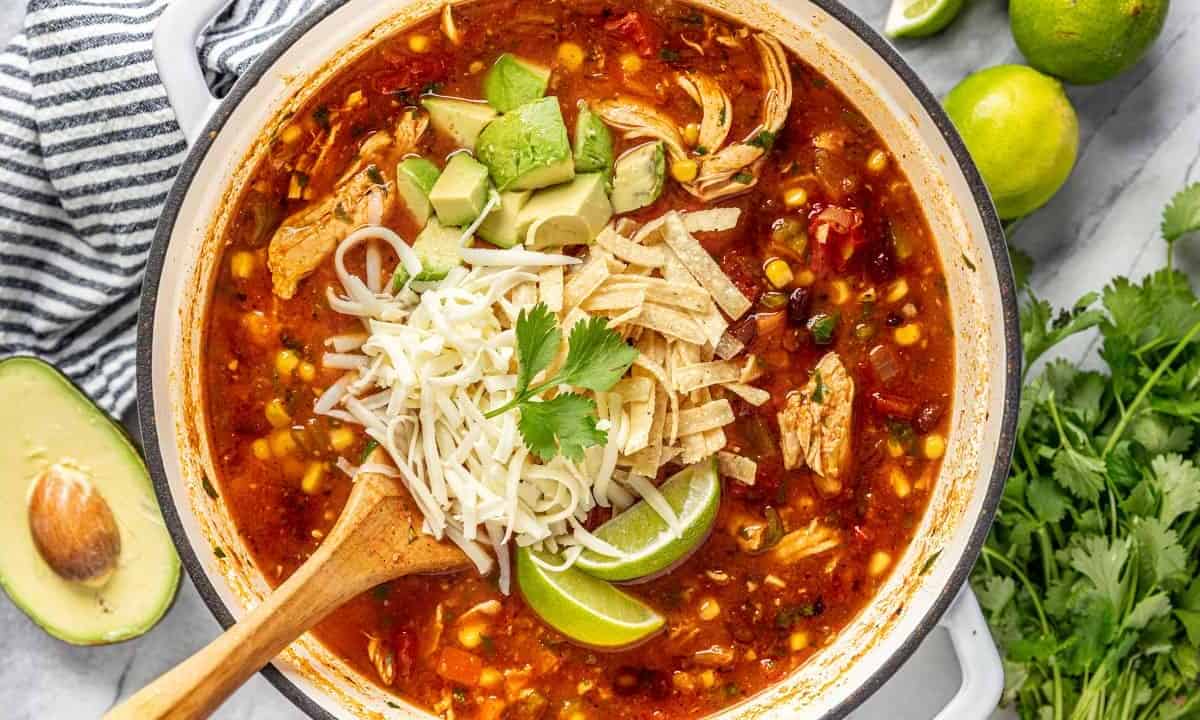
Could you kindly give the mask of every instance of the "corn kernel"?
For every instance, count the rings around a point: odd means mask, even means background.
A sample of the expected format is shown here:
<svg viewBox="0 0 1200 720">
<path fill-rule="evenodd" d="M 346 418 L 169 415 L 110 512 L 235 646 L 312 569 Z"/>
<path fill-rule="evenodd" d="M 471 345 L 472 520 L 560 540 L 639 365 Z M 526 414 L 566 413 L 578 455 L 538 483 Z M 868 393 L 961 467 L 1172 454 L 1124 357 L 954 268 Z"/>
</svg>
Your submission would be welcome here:
<svg viewBox="0 0 1200 720">
<path fill-rule="evenodd" d="M 312 382 L 316 376 L 316 369 L 313 364 L 305 361 L 298 366 L 297 373 L 300 379 L 305 382 Z"/>
<path fill-rule="evenodd" d="M 687 123 L 683 130 L 683 138 L 685 143 L 689 146 L 695 146 L 699 139 L 699 125 L 696 123 Z"/>
<path fill-rule="evenodd" d="M 289 349 L 285 349 L 278 352 L 275 359 L 275 367 L 278 374 L 282 377 L 289 378 L 296 369 L 300 362 L 298 355 L 293 351 Z"/>
<path fill-rule="evenodd" d="M 683 183 L 688 183 L 695 179 L 698 173 L 698 164 L 695 160 L 687 159 L 673 161 L 671 168 L 672 177 L 677 181 Z"/>
<path fill-rule="evenodd" d="M 568 716 L 567 720 L 587 720 L 587 716 L 584 712 L 576 710 Z"/>
<path fill-rule="evenodd" d="M 850 290 L 848 284 L 843 280 L 834 280 L 830 286 L 830 298 L 833 303 L 837 305 L 843 304 L 850 299 Z"/>
<path fill-rule="evenodd" d="M 593 689 L 594 685 L 593 681 L 587 680 L 582 680 L 577 685 L 577 694 L 582 696 L 586 694 Z"/>
<path fill-rule="evenodd" d="M 260 438 L 253 441 L 252 446 L 253 456 L 259 460 L 265 461 L 270 459 L 272 455 L 270 444 L 266 438 Z"/>
<path fill-rule="evenodd" d="M 797 286 L 804 287 L 810 287 L 815 281 L 815 275 L 811 270 L 805 269 L 796 275 L 795 282 Z"/>
<path fill-rule="evenodd" d="M 885 300 L 889 303 L 894 303 L 904 298 L 907 294 L 909 289 L 907 281 L 902 277 L 893 283 L 888 289 Z"/>
<path fill-rule="evenodd" d="M 909 346 L 913 345 L 920 339 L 921 335 L 920 326 L 914 323 L 908 323 L 897 328 L 894 332 L 894 338 L 897 343 L 902 346 Z"/>
<path fill-rule="evenodd" d="M 774 287 L 781 289 L 785 288 L 793 282 L 794 276 L 791 268 L 785 260 L 778 258 L 773 258 L 767 262 L 765 269 L 765 273 L 768 280 Z"/>
<path fill-rule="evenodd" d="M 715 684 L 716 677 L 714 671 L 710 669 L 707 669 L 700 673 L 699 676 L 700 683 L 706 688 L 712 688 Z"/>
<path fill-rule="evenodd" d="M 252 311 L 245 314 L 242 318 L 242 324 L 254 341 L 258 343 L 264 342 L 270 339 L 271 331 L 271 323 L 263 313 L 259 311 Z"/>
<path fill-rule="evenodd" d="M 892 559 L 890 554 L 884 551 L 876 551 L 870 558 L 868 566 L 868 573 L 873 577 L 878 577 L 887 571 L 891 564 Z"/>
<path fill-rule="evenodd" d="M 414 34 L 408 38 L 408 44 L 409 50 L 415 53 L 424 53 L 428 51 L 430 47 L 430 40 L 425 34 Z"/>
<path fill-rule="evenodd" d="M 315 494 L 321 490 L 326 472 L 326 465 L 322 462 L 310 462 L 303 475 L 301 482 L 301 488 L 304 493 L 310 495 Z"/>
<path fill-rule="evenodd" d="M 789 647 L 792 652 L 798 652 L 806 649 L 809 645 L 809 637 L 806 631 L 799 630 L 791 633 L 789 637 Z"/>
<path fill-rule="evenodd" d="M 894 458 L 898 458 L 904 455 L 904 449 L 900 442 L 893 438 L 889 438 L 887 442 L 887 451 L 890 456 Z"/>
<path fill-rule="evenodd" d="M 465 648 L 470 649 L 474 649 L 480 646 L 483 642 L 481 628 L 476 625 L 467 625 L 460 628 L 457 635 L 459 643 Z"/>
<path fill-rule="evenodd" d="M 945 449 L 945 440 L 943 436 L 939 434 L 932 434 L 924 438 L 923 443 L 923 453 L 926 458 L 931 460 L 940 458 L 944 455 Z"/>
<path fill-rule="evenodd" d="M 888 163 L 888 158 L 886 153 L 880 149 L 875 149 L 869 155 L 867 159 L 867 169 L 872 173 L 878 174 L 884 170 Z"/>
<path fill-rule="evenodd" d="M 785 205 L 790 208 L 799 208 L 808 204 L 808 194 L 805 188 L 797 186 L 789 189 L 785 191 L 783 198 Z"/>
<path fill-rule="evenodd" d="M 334 450 L 339 451 L 345 450 L 353 444 L 355 440 L 355 433 L 347 427 L 338 427 L 329 432 L 330 443 Z"/>
<path fill-rule="evenodd" d="M 485 67 L 484 63 L 477 60 L 470 63 L 468 67 L 468 72 L 471 74 L 477 74 L 482 71 Z"/>
<path fill-rule="evenodd" d="M 276 428 L 281 428 L 285 427 L 291 423 L 291 417 L 284 405 L 283 400 L 276 398 L 268 402 L 265 407 L 264 411 L 266 418 L 271 425 Z"/>
<path fill-rule="evenodd" d="M 366 102 L 364 94 L 361 90 L 356 89 L 349 94 L 346 99 L 345 104 L 347 108 L 352 109 L 361 106 Z"/>
<path fill-rule="evenodd" d="M 633 53 L 625 53 L 619 57 L 620 66 L 625 73 L 635 73 L 640 71 L 642 67 L 642 61 L 640 57 Z"/>
<path fill-rule="evenodd" d="M 271 433 L 268 440 L 273 457 L 282 458 L 289 456 L 296 448 L 296 444 L 289 428 L 282 428 Z"/>
<path fill-rule="evenodd" d="M 248 278 L 253 274 L 256 263 L 255 255 L 249 251 L 238 251 L 231 256 L 230 263 L 230 267 L 231 273 L 235 278 L 242 279 Z"/>
<path fill-rule="evenodd" d="M 893 467 L 889 472 L 889 481 L 896 496 L 902 499 L 908 497 L 911 492 L 911 484 L 906 474 L 898 468 Z"/>
<path fill-rule="evenodd" d="M 486 667 L 480 672 L 479 683 L 482 687 L 489 688 L 494 688 L 499 686 L 503 681 L 503 675 L 497 670 L 490 667 Z"/>
<path fill-rule="evenodd" d="M 692 678 L 688 673 L 681 671 L 675 671 L 672 675 L 672 683 L 675 688 L 681 692 L 690 692 L 694 690 L 694 684 Z"/>
<path fill-rule="evenodd" d="M 720 615 L 720 607 L 718 603 L 714 598 L 709 597 L 702 600 L 699 609 L 699 615 L 702 620 L 707 621 L 711 621 Z"/>
<path fill-rule="evenodd" d="M 568 41 L 560 44 L 556 54 L 559 64 L 569 71 L 573 72 L 578 71 L 581 67 L 585 58 L 585 54 L 582 48 L 578 44 Z"/>
<path fill-rule="evenodd" d="M 300 126 L 293 123 L 290 123 L 281 130 L 279 138 L 286 144 L 293 144 L 301 138 L 303 132 Z"/>
</svg>

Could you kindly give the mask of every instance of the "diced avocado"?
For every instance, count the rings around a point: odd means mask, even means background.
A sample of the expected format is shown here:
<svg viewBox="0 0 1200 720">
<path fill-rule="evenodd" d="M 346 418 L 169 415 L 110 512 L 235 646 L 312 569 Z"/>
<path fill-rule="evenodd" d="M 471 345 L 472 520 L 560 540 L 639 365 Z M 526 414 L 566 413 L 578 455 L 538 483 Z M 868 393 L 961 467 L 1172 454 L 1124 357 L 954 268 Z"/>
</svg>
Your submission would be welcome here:
<svg viewBox="0 0 1200 720">
<path fill-rule="evenodd" d="M 0 584 L 15 604 L 48 633 L 67 642 L 82 645 L 110 644 L 139 636 L 155 625 L 173 603 L 180 578 L 180 563 L 158 507 L 151 480 L 142 459 L 121 428 L 58 371 L 40 360 L 17 356 L 0 362 L 0 499 Z"/>
<path fill-rule="evenodd" d="M 655 141 L 638 146 L 624 153 L 615 163 L 615 173 L 613 181 L 612 203 L 613 209 L 616 213 L 630 212 L 654 203 L 660 195 L 664 186 L 665 170 L 665 151 L 662 141 Z"/>
<path fill-rule="evenodd" d="M 435 281 L 444 278 L 451 269 L 462 264 L 460 249 L 460 242 L 463 231 L 459 228 L 445 226 L 436 218 L 431 218 L 429 222 L 418 235 L 413 244 L 413 249 L 422 263 L 422 270 L 414 279 L 418 281 Z"/>
<path fill-rule="evenodd" d="M 448 135 L 457 145 L 473 151 L 481 131 L 497 116 L 496 110 L 482 102 L 435 96 L 428 96 L 421 99 L 421 104 L 429 114 L 430 122 L 436 131 Z"/>
<path fill-rule="evenodd" d="M 420 157 L 410 157 L 400 162 L 397 167 L 396 180 L 396 190 L 401 200 L 409 210 L 418 225 L 423 225 L 428 221 L 431 211 L 429 195 L 441 172 L 431 161 Z"/>
<path fill-rule="evenodd" d="M 518 230 L 519 212 L 529 199 L 532 191 L 508 191 L 500 194 L 500 202 L 488 215 L 478 227 L 477 234 L 483 239 L 499 247 L 508 248 L 520 243 L 523 239 Z"/>
<path fill-rule="evenodd" d="M 599 117 L 590 111 L 585 103 L 580 101 L 575 128 L 574 145 L 574 159 L 576 172 L 604 172 L 606 178 L 611 175 L 614 159 L 613 140 L 609 129 Z"/>
<path fill-rule="evenodd" d="M 488 191 L 488 169 L 465 153 L 458 153 L 451 158 L 430 191 L 429 200 L 439 219 L 443 225 L 468 225 L 479 215 L 487 201 Z"/>
<path fill-rule="evenodd" d="M 484 95 L 490 105 L 502 113 L 510 111 L 521 105 L 543 97 L 547 88 L 551 72 L 549 68 L 516 57 L 508 53 L 503 53 L 484 77 L 483 84 Z"/>
<path fill-rule="evenodd" d="M 614 211 L 605 192 L 605 179 L 602 173 L 589 173 L 576 176 L 571 182 L 535 192 L 518 215 L 518 231 L 531 248 L 558 247 L 566 245 L 590 243 L 607 224 Z"/>
<path fill-rule="evenodd" d="M 498 118 L 487 126 L 480 135 L 477 144 L 477 156 L 488 167 L 493 181 L 500 191 L 536 189 L 568 181 L 574 176 L 574 164 L 565 126 L 557 98 L 548 97 L 525 104 Z"/>
</svg>

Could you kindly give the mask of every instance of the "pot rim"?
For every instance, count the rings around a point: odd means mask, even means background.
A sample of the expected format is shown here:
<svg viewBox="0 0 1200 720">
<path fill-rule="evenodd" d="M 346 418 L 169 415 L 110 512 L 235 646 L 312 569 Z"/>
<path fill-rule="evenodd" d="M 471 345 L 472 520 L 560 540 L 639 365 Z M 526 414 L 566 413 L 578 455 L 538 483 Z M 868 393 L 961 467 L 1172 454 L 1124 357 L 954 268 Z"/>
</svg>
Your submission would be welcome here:
<svg viewBox="0 0 1200 720">
<path fill-rule="evenodd" d="M 896 49 L 863 19 L 836 0 L 807 0 L 846 27 L 890 67 L 920 104 L 942 136 L 965 179 L 987 237 L 999 288 L 1004 346 L 1004 388 L 1003 411 L 992 471 L 983 503 L 961 554 L 941 591 L 915 627 L 886 660 L 825 715 L 825 720 L 840 720 L 880 689 L 914 653 L 954 601 L 980 554 L 998 508 L 1014 450 L 1022 360 L 1015 281 L 1003 228 L 982 178 L 940 102 Z M 324 0 L 279 36 L 240 76 L 212 114 L 181 165 L 164 204 L 147 259 L 139 309 L 136 371 L 137 413 L 145 457 L 164 520 L 188 574 L 204 602 L 224 630 L 237 621 L 219 595 L 188 538 L 176 507 L 159 447 L 153 391 L 154 320 L 161 277 L 176 220 L 198 170 L 235 108 L 247 97 L 273 64 L 304 34 L 351 0 Z M 338 720 L 271 663 L 259 671 L 280 693 L 313 720 Z"/>
</svg>

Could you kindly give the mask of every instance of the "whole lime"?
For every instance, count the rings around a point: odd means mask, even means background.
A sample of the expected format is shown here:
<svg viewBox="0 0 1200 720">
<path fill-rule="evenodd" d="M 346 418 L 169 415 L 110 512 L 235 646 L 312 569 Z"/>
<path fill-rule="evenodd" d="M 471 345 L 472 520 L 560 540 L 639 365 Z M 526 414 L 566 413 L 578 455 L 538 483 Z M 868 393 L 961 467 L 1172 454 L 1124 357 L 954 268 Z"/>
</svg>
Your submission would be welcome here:
<svg viewBox="0 0 1200 720">
<path fill-rule="evenodd" d="M 1113 78 L 1133 65 L 1143 56 L 1162 30 L 1170 0 L 1011 0 L 1009 6 L 1011 28 L 1018 47 L 1033 67 L 1074 84 L 1094 84 Z"/>
<path fill-rule="evenodd" d="M 983 70 L 970 75 L 951 90 L 944 100 L 944 106 L 965 142 L 989 189 L 1001 218 L 1010 219 L 1025 215 L 1047 202 L 1065 182 L 1075 162 L 1079 139 L 1078 118 L 1059 82 L 1026 66 L 1004 65 Z"/>
</svg>

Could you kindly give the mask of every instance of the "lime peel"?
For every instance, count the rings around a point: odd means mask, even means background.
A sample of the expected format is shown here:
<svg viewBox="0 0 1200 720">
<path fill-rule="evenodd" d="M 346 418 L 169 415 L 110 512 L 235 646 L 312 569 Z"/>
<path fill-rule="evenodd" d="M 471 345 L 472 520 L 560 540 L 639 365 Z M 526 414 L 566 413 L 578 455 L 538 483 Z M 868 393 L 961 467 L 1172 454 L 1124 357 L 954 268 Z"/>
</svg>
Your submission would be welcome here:
<svg viewBox="0 0 1200 720">
<path fill-rule="evenodd" d="M 885 25 L 885 34 L 892 38 L 909 37 L 924 37 L 941 31 L 955 19 L 964 5 L 964 0 L 893 0 Z"/>
</svg>

